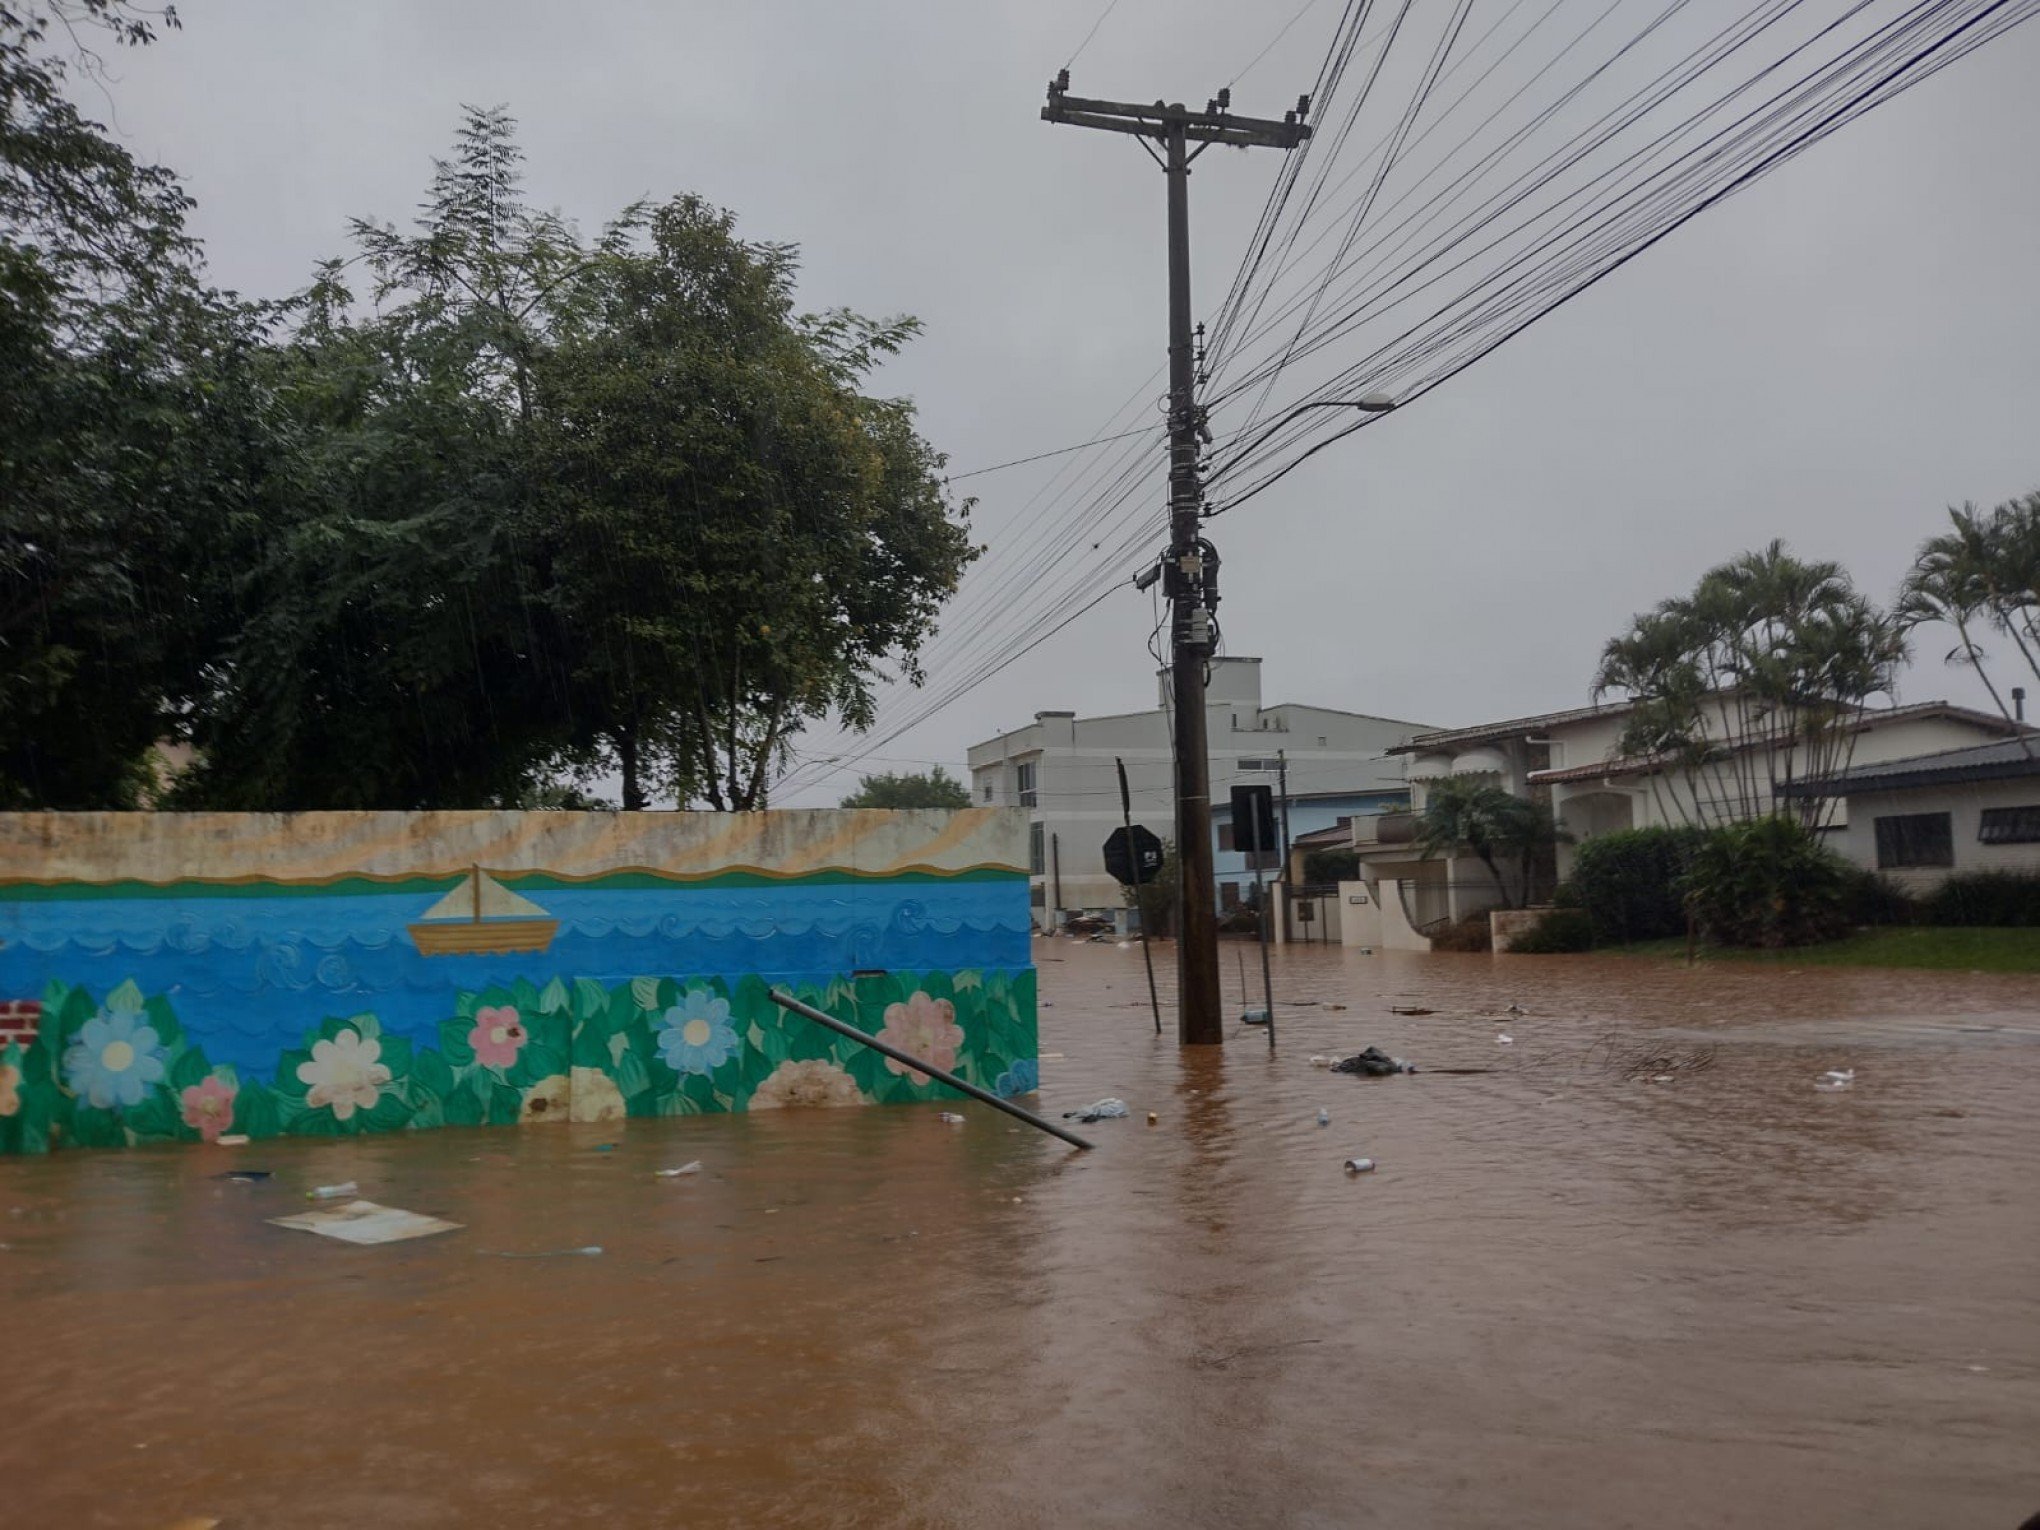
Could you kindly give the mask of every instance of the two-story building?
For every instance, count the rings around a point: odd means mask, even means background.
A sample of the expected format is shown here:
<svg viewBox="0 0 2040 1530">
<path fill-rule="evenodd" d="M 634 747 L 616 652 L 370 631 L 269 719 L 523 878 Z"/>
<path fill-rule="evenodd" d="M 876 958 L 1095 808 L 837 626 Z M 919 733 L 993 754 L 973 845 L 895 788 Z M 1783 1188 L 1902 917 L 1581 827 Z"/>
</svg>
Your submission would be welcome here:
<svg viewBox="0 0 2040 1530">
<path fill-rule="evenodd" d="M 1527 896 L 1543 896 L 1567 871 L 1578 844 L 1606 832 L 1651 826 L 1720 821 L 1724 804 L 1752 802 L 1757 813 L 1791 808 L 1800 795 L 1771 797 L 1767 783 L 1795 775 L 1777 740 L 1722 737 L 1711 761 L 1699 766 L 1626 754 L 1620 744 L 1632 707 L 1613 703 L 1417 734 L 1396 747 L 1406 761 L 1412 813 L 1355 818 L 1351 829 L 1373 915 L 1345 919 L 1348 943 L 1428 948 L 1427 929 L 1526 896 L 1521 885 L 1502 891 L 1489 868 L 1470 857 L 1424 857 L 1415 849 L 1415 824 L 1431 784 L 1449 778 L 1470 778 L 1546 804 L 1570 838 L 1558 846 L 1551 865 L 1534 870 Z M 1937 701 L 1896 707 L 1862 709 L 1852 726 L 1851 768 L 2014 738 L 2021 727 L 1995 714 Z M 1837 794 L 1824 805 L 1820 827 L 1839 842 L 1846 836 L 1849 805 Z"/>
<path fill-rule="evenodd" d="M 1165 840 L 1173 838 L 1172 714 L 1169 675 L 1159 675 L 1160 706 L 1153 710 L 1080 719 L 1072 711 L 1038 711 L 1031 723 L 971 746 L 968 759 L 973 800 L 979 804 L 1021 806 L 1031 810 L 1031 860 L 1037 925 L 1049 929 L 1076 913 L 1119 915 L 1125 907 L 1122 891 L 1103 866 L 1103 844 L 1122 819 L 1116 761 L 1125 765 L 1134 819 Z M 1230 838 L 1229 791 L 1236 782 L 1275 785 L 1287 775 L 1292 833 L 1321 827 L 1337 818 L 1402 801 L 1404 761 L 1392 751 L 1423 725 L 1342 710 L 1291 703 L 1262 704 L 1260 658 L 1214 659 L 1205 697 L 1220 902 L 1229 907 L 1241 901 L 1253 872 Z"/>
</svg>

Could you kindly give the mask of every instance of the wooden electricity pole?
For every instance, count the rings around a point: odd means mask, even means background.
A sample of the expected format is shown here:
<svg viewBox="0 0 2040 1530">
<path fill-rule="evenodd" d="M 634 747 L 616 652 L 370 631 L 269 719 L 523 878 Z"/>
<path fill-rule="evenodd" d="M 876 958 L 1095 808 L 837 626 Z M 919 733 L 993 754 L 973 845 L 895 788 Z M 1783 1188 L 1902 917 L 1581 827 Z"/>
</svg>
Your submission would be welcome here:
<svg viewBox="0 0 2040 1530">
<path fill-rule="evenodd" d="M 1163 561 L 1164 591 L 1170 601 L 1176 843 L 1179 862 L 1179 1043 L 1222 1044 L 1224 1027 L 1218 960 L 1205 696 L 1217 593 L 1217 555 L 1202 534 L 1201 445 L 1207 433 L 1203 409 L 1197 402 L 1190 284 L 1187 185 L 1190 163 L 1211 144 L 1290 149 L 1307 139 L 1308 97 L 1279 122 L 1232 116 L 1228 91 L 1221 91 L 1201 113 L 1158 102 L 1146 105 L 1071 97 L 1065 68 L 1049 86 L 1043 120 L 1134 135 L 1165 170 L 1167 190 L 1169 350 L 1169 544 Z"/>
</svg>

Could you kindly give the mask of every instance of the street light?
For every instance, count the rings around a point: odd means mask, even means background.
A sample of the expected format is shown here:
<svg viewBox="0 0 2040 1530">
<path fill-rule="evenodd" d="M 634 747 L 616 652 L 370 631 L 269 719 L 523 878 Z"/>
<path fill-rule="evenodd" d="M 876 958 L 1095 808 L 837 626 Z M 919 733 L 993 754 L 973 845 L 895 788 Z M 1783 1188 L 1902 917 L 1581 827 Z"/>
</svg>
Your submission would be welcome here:
<svg viewBox="0 0 2040 1530">
<path fill-rule="evenodd" d="M 1352 400 L 1319 400 L 1300 404 L 1263 429 L 1247 446 L 1233 450 L 1230 454 L 1230 461 L 1237 462 L 1288 423 L 1308 410 L 1328 408 L 1339 409 L 1350 408 L 1371 414 L 1389 413 L 1397 407 L 1397 400 L 1384 392 L 1373 392 Z"/>
<path fill-rule="evenodd" d="M 1381 392 L 1373 392 L 1352 400 L 1319 400 L 1300 404 L 1266 427 L 1247 445 L 1233 450 L 1226 461 L 1211 476 L 1208 483 L 1214 483 L 1284 426 L 1308 410 L 1326 408 L 1342 409 L 1349 408 L 1370 414 L 1381 414 L 1393 411 L 1399 404 L 1391 395 Z M 1231 508 L 1237 500 L 1207 512 L 1206 519 Z M 1327 441 L 1305 453 L 1306 458 L 1331 442 Z"/>
</svg>

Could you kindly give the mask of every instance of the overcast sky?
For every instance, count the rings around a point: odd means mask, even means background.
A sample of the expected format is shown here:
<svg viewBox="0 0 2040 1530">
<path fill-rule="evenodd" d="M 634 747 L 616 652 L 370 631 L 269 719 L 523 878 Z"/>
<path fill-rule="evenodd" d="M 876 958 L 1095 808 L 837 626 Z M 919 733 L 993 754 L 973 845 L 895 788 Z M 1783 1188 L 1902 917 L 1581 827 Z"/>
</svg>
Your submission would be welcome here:
<svg viewBox="0 0 2040 1530">
<path fill-rule="evenodd" d="M 2040 210 L 2031 157 L 2040 137 L 2040 26 L 2028 26 L 1911 92 L 1692 224 L 1439 391 L 1340 445 L 1213 528 L 1224 554 L 1227 650 L 1263 656 L 1267 696 L 1446 726 L 1583 703 L 1601 642 L 1712 564 L 1774 537 L 1845 564 L 1868 591 L 1885 598 L 1949 501 L 1994 502 L 2040 485 Z M 133 150 L 185 176 L 216 281 L 256 295 L 301 287 L 316 259 L 343 252 L 349 216 L 407 217 L 466 103 L 507 104 L 521 121 L 531 198 L 594 228 L 631 198 L 693 190 L 736 211 L 744 234 L 802 246 L 804 305 L 920 315 L 927 335 L 881 382 L 919 402 L 923 430 L 959 471 L 1088 439 L 1164 358 L 1163 178 L 1130 140 L 1039 122 L 1044 85 L 1099 17 L 1103 0 L 750 0 L 746 3 L 357 0 L 346 7 L 257 0 L 179 0 L 185 30 L 114 62 L 113 120 Z M 967 744 L 1051 708 L 1100 713 L 1152 705 L 1149 600 L 1128 590 L 883 751 L 866 769 L 961 761 Z M 1200 102 L 1264 45 L 1295 5 L 1121 0 L 1076 64 L 1078 93 Z M 1213 155 L 1192 179 L 1199 313 L 1217 306 L 1276 168 L 1273 153 Z M 1321 4 L 1241 83 L 1234 109 L 1276 115 L 1310 82 L 1338 6 Z M 996 545 L 1058 463 L 973 479 L 979 529 Z M 1927 633 L 1903 699 L 1983 697 Z M 829 802 L 855 782 L 822 779 L 787 802 Z"/>
</svg>

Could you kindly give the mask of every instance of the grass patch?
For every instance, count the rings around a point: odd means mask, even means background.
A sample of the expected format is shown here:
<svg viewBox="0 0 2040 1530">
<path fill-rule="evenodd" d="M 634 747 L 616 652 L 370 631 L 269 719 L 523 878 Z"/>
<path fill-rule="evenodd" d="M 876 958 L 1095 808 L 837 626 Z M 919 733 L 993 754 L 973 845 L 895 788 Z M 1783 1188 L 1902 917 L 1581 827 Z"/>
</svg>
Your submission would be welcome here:
<svg viewBox="0 0 2040 1530">
<path fill-rule="evenodd" d="M 1836 941 L 1782 950 L 1739 949 L 1698 944 L 1697 955 L 1701 961 L 1727 961 L 1796 966 L 1842 966 L 1893 967 L 2014 973 L 2040 972 L 2040 929 L 2022 928 L 1967 927 L 1886 927 L 1859 931 Z M 1600 948 L 1608 953 L 1639 957 L 1684 959 L 1687 941 L 1682 937 Z"/>
</svg>

